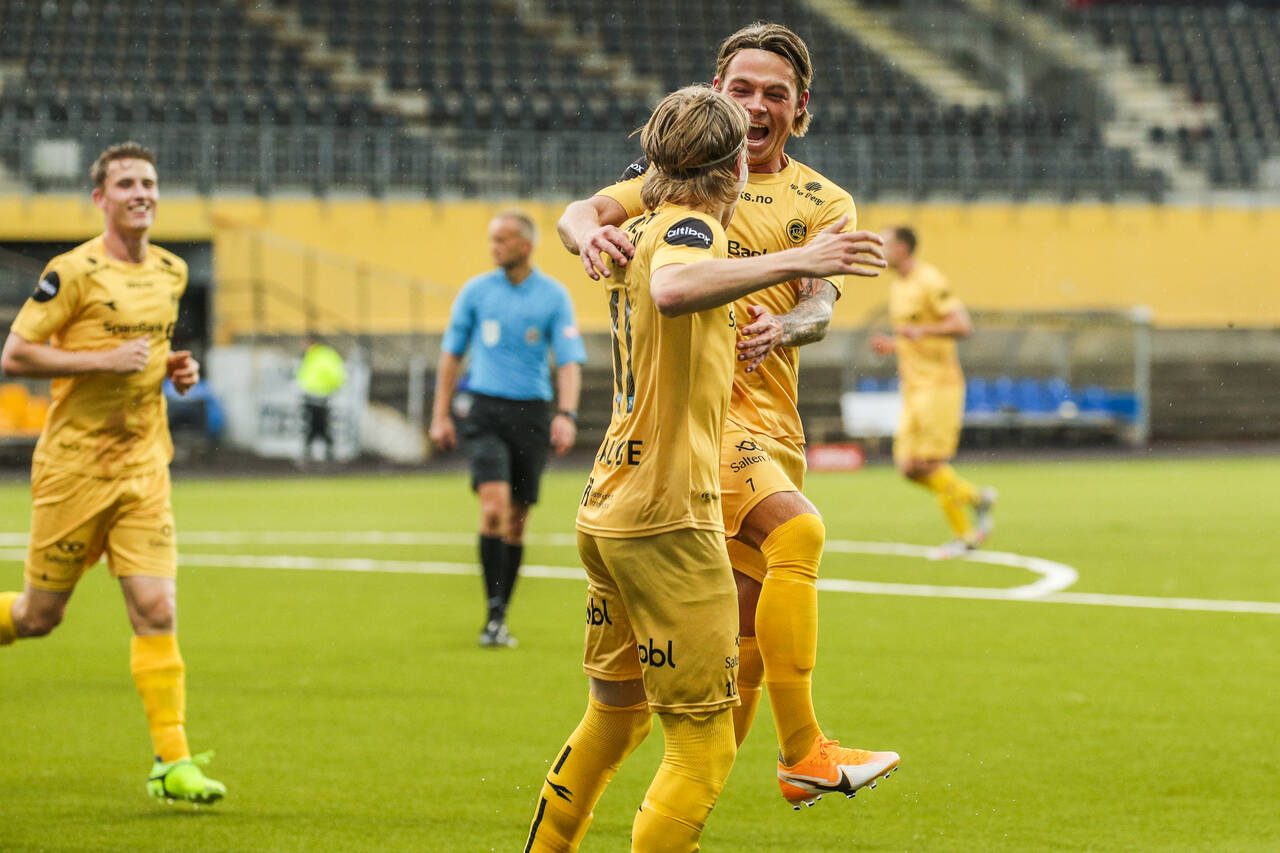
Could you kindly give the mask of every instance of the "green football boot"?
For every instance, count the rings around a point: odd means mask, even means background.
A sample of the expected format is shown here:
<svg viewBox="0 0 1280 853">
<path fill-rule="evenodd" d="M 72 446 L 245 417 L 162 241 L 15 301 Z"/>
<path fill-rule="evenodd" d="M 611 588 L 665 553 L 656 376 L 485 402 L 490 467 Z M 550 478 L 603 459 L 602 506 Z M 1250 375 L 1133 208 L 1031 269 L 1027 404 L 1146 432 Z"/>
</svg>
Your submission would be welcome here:
<svg viewBox="0 0 1280 853">
<path fill-rule="evenodd" d="M 222 783 L 206 776 L 200 768 L 209 764 L 214 755 L 213 750 L 187 758 L 165 763 L 158 761 L 154 764 L 147 782 L 147 790 L 154 797 L 171 802 L 178 799 L 196 804 L 213 804 L 225 796 L 226 788 Z"/>
</svg>

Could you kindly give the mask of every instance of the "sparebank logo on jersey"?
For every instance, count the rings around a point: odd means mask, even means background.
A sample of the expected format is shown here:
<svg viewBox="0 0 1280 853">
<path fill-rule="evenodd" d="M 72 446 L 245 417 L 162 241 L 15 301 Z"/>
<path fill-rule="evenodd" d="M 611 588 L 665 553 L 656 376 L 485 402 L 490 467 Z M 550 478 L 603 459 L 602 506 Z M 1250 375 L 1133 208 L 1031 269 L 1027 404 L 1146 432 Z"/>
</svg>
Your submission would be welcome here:
<svg viewBox="0 0 1280 853">
<path fill-rule="evenodd" d="M 685 246 L 703 249 L 709 249 L 712 245 L 714 237 L 711 228 L 707 223 L 695 217 L 688 217 L 678 222 L 669 229 L 664 236 L 665 243 L 676 246 Z"/>
<path fill-rule="evenodd" d="M 31 299 L 37 302 L 47 302 L 54 298 L 58 293 L 60 289 L 60 277 L 56 271 L 50 270 L 45 275 L 37 284 Z"/>
<path fill-rule="evenodd" d="M 674 656 L 673 641 L 667 640 L 665 649 L 658 645 L 661 641 L 656 641 L 651 636 L 647 641 L 647 645 L 643 644 L 638 645 L 639 658 L 642 665 L 656 667 L 669 667 L 673 669 L 677 668 Z"/>
<path fill-rule="evenodd" d="M 166 338 L 172 339 L 175 326 L 172 322 L 167 324 L 143 322 L 135 323 L 117 323 L 109 321 L 104 321 L 103 326 L 107 334 L 122 337 L 134 337 L 144 334 L 160 333 Z"/>
</svg>

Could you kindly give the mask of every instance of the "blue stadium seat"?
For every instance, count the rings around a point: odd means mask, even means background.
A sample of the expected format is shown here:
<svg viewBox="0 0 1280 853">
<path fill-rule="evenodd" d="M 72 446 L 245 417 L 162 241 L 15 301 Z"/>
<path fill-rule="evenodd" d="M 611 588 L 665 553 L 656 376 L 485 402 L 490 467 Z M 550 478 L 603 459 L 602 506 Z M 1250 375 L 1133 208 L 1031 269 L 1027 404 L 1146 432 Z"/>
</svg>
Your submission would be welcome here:
<svg viewBox="0 0 1280 853">
<path fill-rule="evenodd" d="M 1000 375 L 994 381 L 992 389 L 992 400 L 997 410 L 1007 412 L 1015 412 L 1019 409 L 1016 391 L 1015 381 L 1007 375 Z"/>
<path fill-rule="evenodd" d="M 1136 422 L 1138 414 L 1138 401 L 1136 393 L 1131 391 L 1109 391 L 1106 396 L 1106 411 L 1117 419 L 1130 423 Z"/>
<path fill-rule="evenodd" d="M 1041 416 L 1056 413 L 1056 407 L 1052 406 L 1046 385 L 1039 380 L 1031 378 L 1018 379 L 1016 395 L 1018 409 L 1022 414 L 1032 416 Z"/>
<path fill-rule="evenodd" d="M 860 377 L 857 383 L 857 391 L 861 393 L 873 393 L 881 390 L 879 381 L 873 377 Z"/>
<path fill-rule="evenodd" d="M 1108 413 L 1108 396 L 1105 389 L 1097 385 L 1086 385 L 1081 392 L 1079 406 L 1081 414 L 1104 415 Z"/>
<path fill-rule="evenodd" d="M 995 412 L 996 408 L 991 398 L 991 388 L 986 379 L 979 377 L 973 377 L 966 380 L 965 412 L 976 414 L 990 414 Z"/>
</svg>

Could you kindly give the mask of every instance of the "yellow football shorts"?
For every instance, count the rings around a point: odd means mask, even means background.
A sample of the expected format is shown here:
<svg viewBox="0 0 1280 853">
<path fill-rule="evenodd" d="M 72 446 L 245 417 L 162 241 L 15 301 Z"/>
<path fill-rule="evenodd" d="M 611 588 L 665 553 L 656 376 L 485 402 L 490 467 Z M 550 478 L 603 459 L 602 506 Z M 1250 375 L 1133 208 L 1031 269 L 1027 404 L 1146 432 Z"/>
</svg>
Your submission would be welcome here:
<svg viewBox="0 0 1280 853">
<path fill-rule="evenodd" d="M 921 389 L 910 389 L 903 392 L 903 403 L 898 429 L 894 436 L 893 453 L 895 461 L 900 463 L 907 459 L 944 460 L 952 458 L 957 450 L 962 424 L 964 404 L 964 384 L 956 383 Z"/>
<path fill-rule="evenodd" d="M 766 573 L 765 560 L 758 550 L 734 539 L 750 511 L 764 498 L 776 493 L 802 490 L 806 461 L 803 447 L 799 444 L 750 432 L 731 420 L 726 420 L 721 446 L 721 499 L 725 522 L 725 535 L 729 537 L 728 552 L 734 569 L 762 583 Z"/>
<path fill-rule="evenodd" d="M 34 587 L 51 591 L 71 591 L 83 573 L 106 553 L 109 570 L 114 577 L 131 576 L 176 577 L 176 546 L 170 496 L 171 488 L 168 467 L 157 468 L 140 474 L 109 479 L 83 476 L 35 462 L 32 472 L 33 509 L 25 572 L 26 582 Z"/>
<path fill-rule="evenodd" d="M 579 552 L 589 579 L 583 669 L 590 676 L 610 682 L 642 678 L 652 711 L 670 713 L 716 710 L 737 705 L 738 621 L 736 590 L 721 532 L 685 529 L 637 538 L 609 538 L 578 532 Z"/>
</svg>

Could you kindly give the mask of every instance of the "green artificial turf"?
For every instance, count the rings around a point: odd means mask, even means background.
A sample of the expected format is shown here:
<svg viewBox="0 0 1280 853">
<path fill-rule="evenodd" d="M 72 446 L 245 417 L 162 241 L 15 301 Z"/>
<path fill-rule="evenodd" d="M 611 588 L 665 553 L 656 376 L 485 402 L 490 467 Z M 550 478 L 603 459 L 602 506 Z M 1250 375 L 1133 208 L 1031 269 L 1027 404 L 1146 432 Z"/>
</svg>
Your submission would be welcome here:
<svg viewBox="0 0 1280 853">
<path fill-rule="evenodd" d="M 150 758 L 146 728 L 128 670 L 128 625 L 117 588 L 102 565 L 88 572 L 55 634 L 0 649 L 0 851 L 521 851 L 542 775 L 585 707 L 586 681 L 580 670 L 584 585 L 581 580 L 523 577 L 510 619 L 518 650 L 485 650 L 474 645 L 483 614 L 478 575 L 269 569 L 205 565 L 223 554 L 452 563 L 462 573 L 473 560 L 476 507 L 462 474 L 445 476 L 176 480 L 174 498 L 182 554 L 200 558 L 180 574 L 180 640 L 188 668 L 188 728 L 194 750 L 218 749 L 210 774 L 229 785 L 227 800 L 202 810 L 153 803 L 143 789 Z M 777 794 L 773 725 L 764 707 L 702 839 L 706 851 L 1275 850 L 1280 842 L 1280 615 L 823 592 L 815 702 L 823 726 L 847 745 L 900 751 L 903 770 L 877 789 L 794 813 Z M 960 463 L 960 472 L 1002 491 L 991 549 L 1056 560 L 1080 572 L 1071 592 L 1280 602 L 1279 458 Z M 829 539 L 934 544 L 947 537 L 939 512 L 928 494 L 875 467 L 855 474 L 812 475 L 806 489 L 825 516 Z M 823 576 L 865 581 L 1006 588 L 1036 579 L 1021 568 L 831 552 Z M 583 851 L 625 851 L 632 817 L 661 756 L 661 735 L 656 733 L 628 760 L 600 803 Z M 569 533 L 585 472 L 550 473 L 530 526 L 528 564 L 575 567 L 574 547 L 539 537 Z M 395 531 L 462 534 L 455 544 L 210 543 L 207 531 L 341 533 Z M 30 501 L 24 484 L 0 485 L 5 533 L 25 533 Z M 0 562 L 0 590 L 20 587 L 21 559 Z"/>
</svg>

